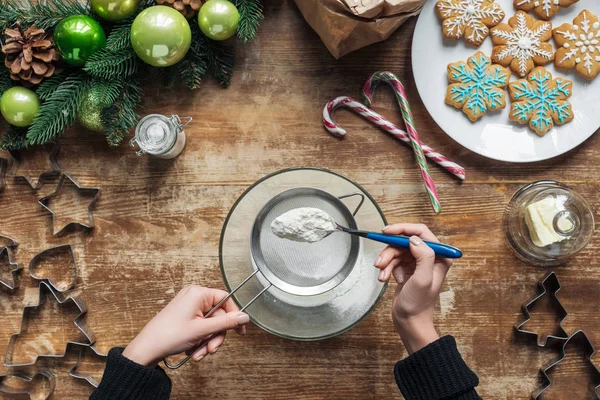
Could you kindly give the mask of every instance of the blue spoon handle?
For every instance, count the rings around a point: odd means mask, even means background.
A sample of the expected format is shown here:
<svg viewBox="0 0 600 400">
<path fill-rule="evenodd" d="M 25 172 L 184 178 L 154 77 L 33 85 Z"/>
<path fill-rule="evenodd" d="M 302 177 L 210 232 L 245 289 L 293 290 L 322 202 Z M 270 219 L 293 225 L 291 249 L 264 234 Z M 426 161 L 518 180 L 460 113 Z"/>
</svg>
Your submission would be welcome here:
<svg viewBox="0 0 600 400">
<path fill-rule="evenodd" d="M 409 249 L 410 245 L 409 238 L 404 236 L 380 234 L 378 233 L 367 233 L 366 238 L 383 243 L 385 243 L 396 247 Z M 425 241 L 423 242 L 432 248 L 437 256 L 447 258 L 462 258 L 462 251 L 455 247 L 449 245 Z"/>
</svg>

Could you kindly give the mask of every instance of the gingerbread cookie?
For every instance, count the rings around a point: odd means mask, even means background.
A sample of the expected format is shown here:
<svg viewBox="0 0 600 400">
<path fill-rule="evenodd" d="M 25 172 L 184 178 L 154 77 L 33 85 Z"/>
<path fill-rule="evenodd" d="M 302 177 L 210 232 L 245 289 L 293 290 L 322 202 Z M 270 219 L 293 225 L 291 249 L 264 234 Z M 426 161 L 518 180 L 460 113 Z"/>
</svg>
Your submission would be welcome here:
<svg viewBox="0 0 600 400">
<path fill-rule="evenodd" d="M 554 40 L 559 48 L 556 53 L 555 62 L 556 67 L 561 68 L 570 69 L 575 68 L 577 73 L 590 80 L 594 79 L 600 71 L 600 24 L 598 16 L 587 10 L 584 10 L 574 19 L 573 24 L 566 23 L 554 29 L 553 32 Z"/>
<path fill-rule="evenodd" d="M 523 11 L 519 11 L 509 19 L 508 24 L 500 24 L 490 30 L 490 32 L 494 46 L 492 53 L 492 61 L 511 68 L 516 74 L 523 78 L 537 65 L 537 66 L 546 64 L 554 59 L 554 54 L 552 45 L 548 42 L 552 36 L 552 23 L 545 21 L 537 21 L 532 17 Z"/>
<path fill-rule="evenodd" d="M 571 104 L 566 100 L 572 95 L 572 81 L 559 78 L 553 79 L 552 74 L 543 67 L 536 67 L 526 79 L 521 79 L 510 83 L 508 87 L 512 105 L 509 118 L 513 121 L 523 124 L 528 123 L 530 128 L 542 137 L 556 124 L 562 125 L 573 120 L 574 116 Z"/>
<path fill-rule="evenodd" d="M 489 34 L 489 28 L 498 25 L 503 19 L 505 14 L 501 7 L 492 0 L 439 0 L 436 4 L 436 11 L 438 15 L 442 20 L 443 34 L 446 38 L 459 40 L 462 36 L 468 42 L 477 46 L 481 45 L 485 39 Z"/>
<path fill-rule="evenodd" d="M 492 64 L 490 58 L 480 51 L 465 61 L 448 64 L 448 79 L 450 83 L 446 95 L 445 102 L 464 112 L 472 122 L 476 121 L 488 112 L 503 109 L 506 105 L 506 94 L 504 89 L 507 85 L 511 74 L 510 70 L 496 64 Z"/>
<path fill-rule="evenodd" d="M 544 20 L 549 20 L 559 11 L 561 7 L 568 7 L 580 0 L 513 0 L 513 4 L 516 9 L 528 12 L 531 10 L 540 18 Z"/>
</svg>

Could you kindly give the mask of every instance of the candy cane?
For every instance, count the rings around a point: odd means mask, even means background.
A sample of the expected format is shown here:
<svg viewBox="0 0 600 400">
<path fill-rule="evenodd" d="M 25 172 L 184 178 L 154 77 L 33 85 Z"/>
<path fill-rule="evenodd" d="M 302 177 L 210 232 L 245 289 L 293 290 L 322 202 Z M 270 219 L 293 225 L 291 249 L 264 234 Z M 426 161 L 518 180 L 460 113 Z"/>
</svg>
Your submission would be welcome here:
<svg viewBox="0 0 600 400">
<path fill-rule="evenodd" d="M 405 89 L 400 80 L 393 73 L 385 71 L 380 71 L 374 73 L 368 78 L 363 87 L 363 95 L 366 106 L 372 106 L 372 93 L 381 81 L 388 84 L 392 87 L 401 110 L 402 115 L 410 140 L 410 142 L 426 188 L 435 211 L 439 213 L 439 199 L 435 183 L 432 178 L 423 152 L 420 139 L 416 130 L 409 102 L 408 101 Z"/>
<path fill-rule="evenodd" d="M 323 111 L 323 123 L 327 130 L 333 135 L 339 137 L 345 137 L 346 131 L 332 120 L 332 113 L 338 108 L 345 107 L 360 115 L 370 122 L 372 122 L 398 139 L 406 143 L 410 143 L 410 139 L 407 133 L 380 115 L 356 100 L 350 97 L 344 96 L 340 96 L 328 102 Z M 427 145 L 422 145 L 425 156 L 444 168 L 461 180 L 465 180 L 465 172 L 464 168 L 450 160 Z"/>
</svg>

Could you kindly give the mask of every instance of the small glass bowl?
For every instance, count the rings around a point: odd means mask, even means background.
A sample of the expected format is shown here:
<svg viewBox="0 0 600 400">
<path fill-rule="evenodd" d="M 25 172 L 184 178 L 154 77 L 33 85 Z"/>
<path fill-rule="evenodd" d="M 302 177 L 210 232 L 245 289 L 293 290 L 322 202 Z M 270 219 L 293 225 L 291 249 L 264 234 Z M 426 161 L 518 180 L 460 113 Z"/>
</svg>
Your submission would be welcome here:
<svg viewBox="0 0 600 400">
<path fill-rule="evenodd" d="M 591 239 L 594 229 L 594 219 L 592 211 L 588 203 L 578 194 L 563 184 L 553 181 L 537 181 L 523 187 L 516 192 L 511 199 L 504 214 L 503 227 L 509 245 L 515 254 L 523 261 L 540 266 L 550 266 L 562 264 L 583 249 Z M 543 247 L 539 247 L 534 244 L 525 220 L 526 206 L 551 196 L 564 209 L 555 216 L 554 225 L 556 232 L 569 238 L 568 239 Z M 567 220 L 571 223 L 568 231 L 561 231 L 557 223 L 560 219 Z"/>
</svg>

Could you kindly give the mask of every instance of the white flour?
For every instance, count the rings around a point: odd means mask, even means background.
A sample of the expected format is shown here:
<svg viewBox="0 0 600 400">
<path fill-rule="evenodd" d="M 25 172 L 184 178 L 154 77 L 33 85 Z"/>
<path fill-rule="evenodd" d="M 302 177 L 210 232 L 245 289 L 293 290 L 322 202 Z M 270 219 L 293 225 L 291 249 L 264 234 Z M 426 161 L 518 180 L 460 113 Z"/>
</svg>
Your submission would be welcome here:
<svg viewBox="0 0 600 400">
<path fill-rule="evenodd" d="M 295 241 L 312 243 L 320 241 L 331 233 L 337 230 L 337 225 L 331 216 L 320 209 L 306 207 L 291 210 L 283 214 L 273 221 L 271 225 L 271 229 L 274 234 L 281 238 Z"/>
</svg>

